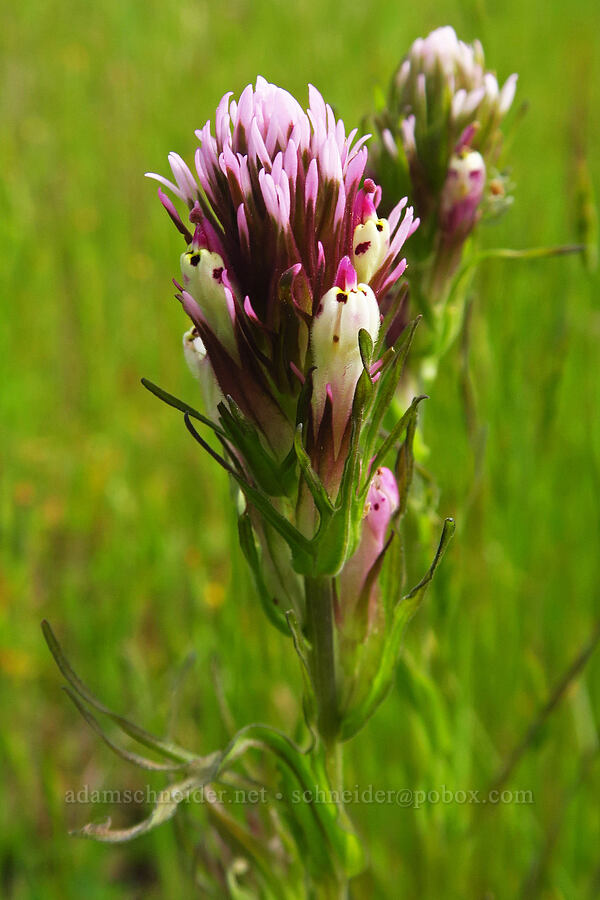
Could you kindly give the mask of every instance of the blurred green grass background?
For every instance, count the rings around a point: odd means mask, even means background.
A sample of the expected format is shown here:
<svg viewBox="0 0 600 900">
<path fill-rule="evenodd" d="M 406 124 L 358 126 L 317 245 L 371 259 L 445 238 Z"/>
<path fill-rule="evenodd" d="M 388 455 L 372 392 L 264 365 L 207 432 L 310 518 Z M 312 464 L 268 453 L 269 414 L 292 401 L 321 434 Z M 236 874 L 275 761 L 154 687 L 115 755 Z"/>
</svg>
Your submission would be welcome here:
<svg viewBox="0 0 600 900">
<path fill-rule="evenodd" d="M 67 837 L 68 829 L 110 813 L 128 825 L 143 809 L 65 805 L 66 790 L 136 787 L 147 783 L 99 743 L 59 690 L 60 679 L 41 636 L 39 620 L 49 617 L 80 674 L 110 704 L 152 730 L 165 731 L 176 672 L 191 649 L 197 657 L 180 702 L 178 737 L 204 754 L 225 740 L 209 671 L 217 653 L 225 692 L 239 726 L 254 718 L 291 730 L 298 716 L 298 668 L 281 636 L 267 628 L 238 559 L 230 556 L 231 511 L 227 485 L 185 433 L 178 418 L 139 387 L 142 374 L 193 401 L 195 389 L 179 353 L 184 317 L 170 293 L 181 245 L 142 172 L 165 171 L 169 149 L 192 159 L 194 129 L 211 116 L 220 96 L 264 75 L 306 100 L 306 82 L 314 82 L 351 127 L 372 107 L 374 94 L 415 37 L 448 22 L 466 39 L 482 38 L 488 62 L 502 78 L 520 72 L 518 98 L 531 104 L 512 149 L 517 202 L 501 224 L 485 232 L 486 244 L 521 247 L 570 241 L 575 236 L 574 171 L 578 146 L 587 146 L 595 185 L 599 187 L 600 16 L 595 0 L 550 1 L 375 3 L 166 0 L 100 0 L 94 3 L 22 0 L 5 12 L 0 37 L 2 70 L 0 215 L 2 320 L 0 344 L 2 454 L 0 523 L 1 895 L 13 898 L 193 897 L 179 849 L 177 826 L 169 825 L 125 848 L 108 848 Z M 457 514 L 459 531 L 426 604 L 409 631 L 396 687 L 363 734 L 348 746 L 346 782 L 386 790 L 484 790 L 520 739 L 566 667 L 590 637 L 599 607 L 600 398 L 598 281 L 573 257 L 538 263 L 489 263 L 480 272 L 470 360 L 487 445 L 479 474 L 466 434 L 459 385 L 460 347 L 445 359 L 426 414 L 429 467 L 441 483 L 440 514 Z M 355 887 L 356 898 L 592 898 L 600 894 L 599 654 L 595 654 L 512 775 L 507 788 L 533 791 L 533 804 L 426 804 L 420 809 L 357 803 L 350 812 L 371 851 L 372 869 Z"/>
</svg>

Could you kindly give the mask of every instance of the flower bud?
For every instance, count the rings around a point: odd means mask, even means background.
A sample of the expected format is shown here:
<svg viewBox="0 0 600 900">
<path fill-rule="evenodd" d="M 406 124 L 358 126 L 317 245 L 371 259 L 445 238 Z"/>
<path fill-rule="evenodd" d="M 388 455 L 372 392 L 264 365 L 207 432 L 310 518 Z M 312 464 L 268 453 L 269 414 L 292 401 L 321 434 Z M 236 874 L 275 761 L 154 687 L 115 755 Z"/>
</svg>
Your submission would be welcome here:
<svg viewBox="0 0 600 900">
<path fill-rule="evenodd" d="M 210 363 L 205 346 L 196 328 L 192 328 L 183 334 L 183 347 L 185 360 L 192 375 L 199 381 L 205 408 L 208 414 L 216 417 L 217 408 L 218 404 L 223 398 Z"/>
<path fill-rule="evenodd" d="M 477 219 L 486 181 L 486 168 L 482 155 L 476 151 L 467 151 L 451 158 L 446 179 L 440 199 L 440 223 L 446 239 L 463 241 L 472 229 Z"/>
<path fill-rule="evenodd" d="M 181 256 L 181 269 L 185 288 L 197 302 L 208 326 L 234 360 L 239 361 L 238 352 L 234 332 L 235 309 L 233 295 L 227 279 L 227 275 L 223 259 L 220 255 L 205 248 L 199 248 L 193 243 Z"/>
<path fill-rule="evenodd" d="M 334 452 L 337 456 L 351 410 L 357 383 L 363 369 L 358 340 L 359 331 L 364 328 L 376 342 L 380 321 L 380 313 L 376 298 L 370 287 L 365 284 L 357 284 L 354 276 L 354 284 L 351 278 L 345 279 L 345 287 L 334 286 L 323 296 L 311 328 L 311 342 L 313 361 L 316 368 L 313 377 L 313 411 L 316 431 L 320 423 L 325 406 L 328 389 L 330 389 L 333 409 Z"/>
<path fill-rule="evenodd" d="M 387 255 L 389 249 L 390 229 L 387 219 L 378 219 L 375 214 L 362 223 L 358 224 L 354 231 L 353 242 L 353 263 L 359 282 L 368 284 L 381 266 Z"/>
<path fill-rule="evenodd" d="M 340 610 L 342 621 L 351 613 L 361 593 L 369 573 L 385 546 L 389 526 L 393 516 L 399 506 L 399 491 L 392 471 L 385 467 L 379 467 L 372 478 L 367 494 L 360 542 L 354 554 L 348 561 L 341 572 L 339 582 Z M 369 605 L 375 603 L 376 585 L 374 583 Z"/>
</svg>

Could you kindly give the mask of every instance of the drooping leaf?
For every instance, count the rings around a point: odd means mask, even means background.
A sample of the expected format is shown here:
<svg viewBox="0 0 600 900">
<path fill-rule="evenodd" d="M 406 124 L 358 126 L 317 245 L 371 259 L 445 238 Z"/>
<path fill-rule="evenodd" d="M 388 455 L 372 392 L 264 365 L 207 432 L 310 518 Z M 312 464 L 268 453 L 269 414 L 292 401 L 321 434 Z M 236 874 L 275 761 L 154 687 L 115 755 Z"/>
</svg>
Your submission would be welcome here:
<svg viewBox="0 0 600 900">
<path fill-rule="evenodd" d="M 77 695 L 89 705 L 97 711 L 111 719 L 121 730 L 139 743 L 152 749 L 164 757 L 183 763 L 189 763 L 197 759 L 196 755 L 169 741 L 165 741 L 139 727 L 122 716 L 112 711 L 96 698 L 75 673 L 66 658 L 58 641 L 55 636 L 49 623 L 43 619 L 42 626 L 43 633 L 49 648 L 60 670 Z"/>
<path fill-rule="evenodd" d="M 87 709 L 73 690 L 69 687 L 63 687 L 64 690 L 89 726 L 94 730 L 116 755 L 140 768 L 151 771 L 171 772 L 188 768 L 190 764 L 186 762 L 177 764 L 159 763 L 122 748 L 109 738 L 100 725 L 97 719 Z"/>
</svg>

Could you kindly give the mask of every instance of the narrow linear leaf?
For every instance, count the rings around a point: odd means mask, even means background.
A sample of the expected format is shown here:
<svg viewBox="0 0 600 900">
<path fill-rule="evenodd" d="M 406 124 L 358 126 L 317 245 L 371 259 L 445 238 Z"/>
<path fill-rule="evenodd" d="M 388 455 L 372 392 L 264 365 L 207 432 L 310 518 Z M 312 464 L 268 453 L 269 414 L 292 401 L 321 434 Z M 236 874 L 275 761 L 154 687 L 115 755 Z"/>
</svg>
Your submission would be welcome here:
<svg viewBox="0 0 600 900">
<path fill-rule="evenodd" d="M 448 517 L 444 522 L 441 538 L 434 558 L 428 571 L 421 581 L 399 602 L 403 603 L 409 600 L 422 599 L 422 595 L 430 583 L 437 568 L 455 532 L 456 525 L 454 518 Z"/>
<path fill-rule="evenodd" d="M 79 699 L 76 693 L 69 687 L 63 687 L 64 691 L 76 707 L 83 718 L 92 729 L 107 745 L 110 749 L 123 759 L 143 769 L 150 771 L 171 772 L 181 770 L 189 766 L 189 763 L 169 764 L 156 762 L 147 758 L 126 750 L 112 741 L 104 731 L 95 717 L 90 713 Z"/>
<path fill-rule="evenodd" d="M 49 648 L 62 674 L 77 694 L 87 703 L 99 712 L 107 716 L 125 733 L 140 743 L 154 750 L 164 756 L 179 762 L 190 762 L 196 759 L 195 755 L 171 742 L 165 741 L 146 731 L 108 708 L 94 696 L 76 674 L 65 657 L 64 653 L 47 620 L 42 620 L 42 627 L 43 633 Z"/>
<path fill-rule="evenodd" d="M 231 465 L 212 448 L 208 443 L 199 433 L 192 423 L 190 416 L 187 412 L 184 415 L 184 422 L 188 431 L 197 442 L 224 470 L 234 477 L 238 477 L 236 472 Z M 226 434 L 224 440 L 229 439 Z"/>
<path fill-rule="evenodd" d="M 191 417 L 196 419 L 211 428 L 215 433 L 225 438 L 226 434 L 217 424 L 188 404 L 170 394 L 147 379 L 142 377 L 141 383 L 147 390 L 163 402 L 168 405 Z"/>
</svg>

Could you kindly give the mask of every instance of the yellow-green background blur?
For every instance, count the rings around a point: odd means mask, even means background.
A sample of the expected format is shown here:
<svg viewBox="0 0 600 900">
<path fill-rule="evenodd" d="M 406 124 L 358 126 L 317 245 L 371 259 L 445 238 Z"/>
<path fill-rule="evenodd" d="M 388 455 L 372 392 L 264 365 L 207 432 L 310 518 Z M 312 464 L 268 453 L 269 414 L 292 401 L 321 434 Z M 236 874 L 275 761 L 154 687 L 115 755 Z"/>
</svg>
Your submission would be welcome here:
<svg viewBox="0 0 600 900">
<path fill-rule="evenodd" d="M 179 352 L 185 319 L 171 292 L 181 244 L 143 172 L 166 172 L 168 150 L 192 160 L 195 130 L 210 116 L 224 91 L 238 92 L 260 73 L 305 100 L 312 81 L 352 128 L 372 106 L 376 85 L 385 85 L 411 40 L 442 24 L 453 24 L 463 39 L 481 38 L 500 79 L 519 71 L 518 100 L 530 103 L 511 150 L 516 202 L 502 223 L 486 229 L 484 244 L 520 247 L 572 241 L 576 235 L 575 160 L 586 152 L 599 190 L 600 18 L 595 0 L 369 2 L 150 0 L 20 0 L 5 8 L 1 21 L 0 142 L 0 413 L 2 468 L 0 518 L 0 707 L 1 711 L 0 896 L 20 898 L 194 897 L 173 824 L 120 849 L 68 838 L 67 830 L 110 813 L 126 825 L 143 816 L 141 807 L 66 805 L 66 790 L 143 787 L 148 780 L 111 755 L 70 706 L 39 629 L 42 616 L 51 620 L 77 670 L 108 703 L 159 733 L 166 729 L 176 672 L 191 649 L 197 657 L 179 701 L 178 740 L 205 754 L 224 743 L 210 672 L 211 658 L 218 657 L 225 692 L 239 726 L 256 718 L 291 730 L 298 717 L 299 676 L 289 644 L 267 625 L 230 543 L 234 525 L 226 482 L 185 433 L 179 417 L 140 388 L 142 374 L 195 403 L 195 388 Z M 460 347 L 446 357 L 425 414 L 430 468 L 441 485 L 440 514 L 457 514 L 458 532 L 424 608 L 409 630 L 395 688 L 364 732 L 347 749 L 346 782 L 386 790 L 484 790 L 590 635 L 599 613 L 600 414 L 598 279 L 573 257 L 537 263 L 486 263 L 478 278 L 471 360 L 486 445 L 479 471 L 466 435 L 460 389 Z M 600 891 L 599 652 L 539 733 L 506 787 L 533 792 L 533 804 L 427 804 L 418 809 L 367 803 L 351 806 L 350 813 L 371 851 L 372 869 L 354 889 L 360 898 L 594 898 Z"/>
</svg>

